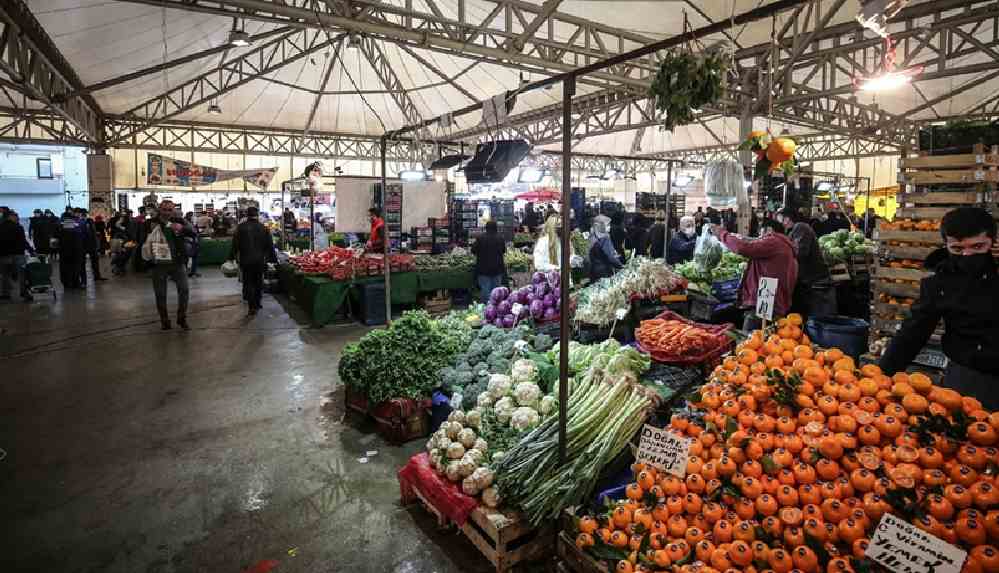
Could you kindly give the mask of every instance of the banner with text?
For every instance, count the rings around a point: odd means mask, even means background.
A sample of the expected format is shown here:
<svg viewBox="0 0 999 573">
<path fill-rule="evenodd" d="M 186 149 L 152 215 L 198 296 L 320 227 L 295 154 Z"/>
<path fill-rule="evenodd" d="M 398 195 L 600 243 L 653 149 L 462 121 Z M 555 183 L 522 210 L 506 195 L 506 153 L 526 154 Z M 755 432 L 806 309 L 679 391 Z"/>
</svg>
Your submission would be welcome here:
<svg viewBox="0 0 999 573">
<path fill-rule="evenodd" d="M 267 188 L 275 175 L 277 167 L 261 169 L 239 170 L 223 170 L 212 167 L 200 165 L 154 154 L 149 154 L 147 162 L 147 184 L 152 185 L 190 187 L 207 186 L 220 182 L 239 178 L 250 184 L 263 189 Z"/>
</svg>

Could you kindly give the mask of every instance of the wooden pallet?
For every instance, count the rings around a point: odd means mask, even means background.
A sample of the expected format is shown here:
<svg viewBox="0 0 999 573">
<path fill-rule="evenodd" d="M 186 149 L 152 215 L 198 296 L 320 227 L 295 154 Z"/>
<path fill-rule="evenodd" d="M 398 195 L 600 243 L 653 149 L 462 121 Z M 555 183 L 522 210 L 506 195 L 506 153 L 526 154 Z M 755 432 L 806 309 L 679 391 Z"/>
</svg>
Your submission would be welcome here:
<svg viewBox="0 0 999 573">
<path fill-rule="evenodd" d="M 559 562 L 560 571 L 565 571 L 571 573 L 609 573 L 609 569 L 605 564 L 598 561 L 588 554 L 578 548 L 575 544 L 574 540 L 564 530 L 558 535 L 557 548 L 558 556 L 561 561 Z"/>
<path fill-rule="evenodd" d="M 899 205 L 907 206 L 911 205 L 916 206 L 951 205 L 973 205 L 985 202 L 989 202 L 991 198 L 991 193 L 974 191 L 925 191 L 921 192 L 903 193 L 898 195 L 897 200 Z"/>
<path fill-rule="evenodd" d="M 999 182 L 999 171 L 995 167 L 987 169 L 959 169 L 915 171 L 899 173 L 899 182 L 909 185 L 961 184 L 988 183 L 994 183 Z"/>
<path fill-rule="evenodd" d="M 967 154 L 935 155 L 921 155 L 917 157 L 904 157 L 899 160 L 899 169 L 950 169 L 980 166 L 999 166 L 999 147 L 995 146 L 988 147 L 980 143 L 974 145 L 973 153 Z"/>
<path fill-rule="evenodd" d="M 943 245 L 943 239 L 938 231 L 914 231 L 888 230 L 878 229 L 876 239 L 882 242 L 889 241 L 903 243 L 910 243 L 936 245 Z"/>
<path fill-rule="evenodd" d="M 881 254 L 887 258 L 900 260 L 904 259 L 909 260 L 925 260 L 931 253 L 940 247 L 906 246 L 883 245 L 880 250 Z"/>
<path fill-rule="evenodd" d="M 920 293 L 920 289 L 918 284 L 910 283 L 897 283 L 880 280 L 876 280 L 872 282 L 875 294 L 884 293 L 891 296 L 905 298 L 918 298 Z"/>
<path fill-rule="evenodd" d="M 879 279 L 896 280 L 913 281 L 917 282 L 933 274 L 932 272 L 920 269 L 894 268 L 881 266 L 877 268 L 875 276 Z"/>
</svg>

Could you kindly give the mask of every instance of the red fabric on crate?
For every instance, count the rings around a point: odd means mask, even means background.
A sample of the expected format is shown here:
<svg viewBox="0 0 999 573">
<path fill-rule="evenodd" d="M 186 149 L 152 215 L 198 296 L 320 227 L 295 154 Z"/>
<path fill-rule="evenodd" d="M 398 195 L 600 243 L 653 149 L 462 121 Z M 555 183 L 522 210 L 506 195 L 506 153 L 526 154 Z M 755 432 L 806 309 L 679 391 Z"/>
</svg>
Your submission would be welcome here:
<svg viewBox="0 0 999 573">
<path fill-rule="evenodd" d="M 636 333 L 636 344 L 639 349 L 647 353 L 656 361 L 669 364 L 684 365 L 703 364 L 717 359 L 729 350 L 733 343 L 727 333 L 734 326 L 730 323 L 715 325 L 698 323 L 672 311 L 668 310 L 654 318 L 665 320 L 677 320 L 687 324 L 694 325 L 713 334 L 717 343 L 715 347 L 697 355 L 670 354 L 644 348 L 640 343 Z"/>
<path fill-rule="evenodd" d="M 412 488 L 418 489 L 423 498 L 437 510 L 460 526 L 464 525 L 470 515 L 478 506 L 478 501 L 474 498 L 464 494 L 458 485 L 449 481 L 445 477 L 440 475 L 432 468 L 428 452 L 421 452 L 411 457 L 408 463 L 398 471 L 397 475 L 403 500 L 412 499 L 415 495 Z"/>
</svg>

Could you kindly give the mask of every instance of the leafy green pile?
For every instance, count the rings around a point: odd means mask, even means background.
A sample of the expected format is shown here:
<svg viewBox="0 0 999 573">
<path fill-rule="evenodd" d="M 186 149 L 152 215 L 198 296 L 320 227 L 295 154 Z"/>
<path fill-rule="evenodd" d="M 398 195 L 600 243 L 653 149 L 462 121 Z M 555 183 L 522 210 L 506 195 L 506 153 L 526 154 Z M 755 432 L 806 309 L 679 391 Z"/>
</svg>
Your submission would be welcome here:
<svg viewBox="0 0 999 573">
<path fill-rule="evenodd" d="M 533 261 L 531 257 L 518 249 L 507 249 L 504 255 L 504 262 L 508 272 L 512 273 L 517 272 L 531 272 Z"/>
<path fill-rule="evenodd" d="M 468 333 L 443 326 L 423 310 L 406 312 L 388 327 L 370 332 L 358 341 L 345 347 L 338 366 L 340 379 L 353 388 L 364 393 L 373 404 L 397 397 L 418 399 L 427 397 L 438 384 L 437 372 L 452 361 L 463 348 L 462 343 Z"/>
<path fill-rule="evenodd" d="M 486 325 L 481 328 L 464 351 L 456 355 L 452 361 L 438 369 L 440 384 L 452 393 L 460 393 L 463 397 L 461 407 L 466 410 L 474 408 L 476 399 L 480 393 L 486 391 L 489 379 L 492 374 L 509 374 L 516 351 L 516 343 L 523 340 L 529 348 L 524 349 L 545 352 L 554 344 L 552 338 L 545 334 L 534 334 L 528 326 L 522 325 L 509 329 L 502 329 L 492 325 Z"/>
<path fill-rule="evenodd" d="M 583 236 L 583 235 L 578 229 L 572 231 L 570 235 L 570 240 L 574 253 L 584 258 L 588 258 L 588 255 L 590 248 L 589 240 Z"/>
<path fill-rule="evenodd" d="M 855 254 L 867 254 L 876 251 L 873 243 L 866 240 L 862 233 L 852 232 L 845 229 L 840 229 L 832 233 L 819 238 L 818 243 L 825 259 L 831 262 L 843 261 Z"/>
<path fill-rule="evenodd" d="M 689 53 L 667 53 L 662 62 L 650 89 L 650 96 L 654 98 L 657 111 L 661 116 L 663 128 L 671 131 L 677 126 L 695 122 L 695 110 L 716 102 L 724 93 L 723 82 L 726 65 L 721 55 L 713 54 L 694 55 Z"/>
<path fill-rule="evenodd" d="M 475 265 L 475 258 L 473 255 L 461 253 L 447 253 L 449 254 L 431 255 L 416 255 L 414 261 L 415 269 L 422 271 L 438 271 L 461 270 L 469 270 Z"/>
<path fill-rule="evenodd" d="M 703 269 L 694 260 L 678 264 L 674 267 L 674 271 L 687 279 L 691 287 L 702 292 L 711 293 L 711 282 L 724 281 L 740 278 L 745 270 L 748 259 L 726 250 L 713 268 Z"/>
</svg>

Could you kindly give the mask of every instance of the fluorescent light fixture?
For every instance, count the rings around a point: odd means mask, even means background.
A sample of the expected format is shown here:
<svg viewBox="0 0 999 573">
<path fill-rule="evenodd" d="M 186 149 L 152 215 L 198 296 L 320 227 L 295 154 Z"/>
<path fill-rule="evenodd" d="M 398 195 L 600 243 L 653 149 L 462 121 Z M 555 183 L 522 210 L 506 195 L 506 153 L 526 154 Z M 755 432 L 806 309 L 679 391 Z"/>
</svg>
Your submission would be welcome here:
<svg viewBox="0 0 999 573">
<path fill-rule="evenodd" d="M 518 182 L 523 183 L 537 183 L 541 181 L 545 174 L 545 170 L 532 166 L 522 167 L 519 171 Z"/>
<path fill-rule="evenodd" d="M 350 33 L 347 38 L 346 46 L 348 49 L 357 50 L 360 46 L 360 39 L 359 35 L 355 33 Z"/>
<path fill-rule="evenodd" d="M 833 183 L 829 181 L 822 181 L 815 185 L 815 190 L 821 192 L 825 192 L 829 191 L 833 189 Z"/>
<path fill-rule="evenodd" d="M 616 169 L 608 169 L 603 175 L 602 179 L 607 180 L 613 180 L 617 178 L 621 173 Z"/>
<path fill-rule="evenodd" d="M 222 110 L 218 103 L 213 101 L 208 108 L 208 113 L 218 115 L 222 114 Z"/>
<path fill-rule="evenodd" d="M 688 185 L 692 182 L 694 178 L 688 175 L 676 175 L 673 180 L 673 184 L 680 187 L 684 187 Z"/>
<path fill-rule="evenodd" d="M 598 181 L 602 179 L 600 176 L 596 175 L 590 175 L 585 177 L 586 180 L 596 180 Z"/>
<path fill-rule="evenodd" d="M 873 92 L 890 91 L 901 87 L 910 83 L 912 79 L 908 73 L 904 72 L 893 71 L 883 73 L 872 77 L 861 79 L 858 86 L 858 90 Z"/>
<path fill-rule="evenodd" d="M 400 172 L 399 178 L 404 181 L 422 181 L 426 179 L 426 172 L 422 170 L 405 170 Z"/>
<path fill-rule="evenodd" d="M 249 34 L 242 30 L 230 30 L 228 38 L 228 43 L 233 46 L 238 47 L 245 47 L 251 45 L 251 40 Z"/>
</svg>

